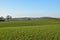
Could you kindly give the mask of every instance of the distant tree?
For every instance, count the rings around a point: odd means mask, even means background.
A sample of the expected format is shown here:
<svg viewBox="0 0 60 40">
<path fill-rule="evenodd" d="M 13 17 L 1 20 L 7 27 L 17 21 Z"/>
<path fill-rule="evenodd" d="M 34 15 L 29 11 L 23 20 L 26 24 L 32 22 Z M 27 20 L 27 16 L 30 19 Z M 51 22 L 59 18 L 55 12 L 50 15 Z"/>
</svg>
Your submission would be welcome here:
<svg viewBox="0 0 60 40">
<path fill-rule="evenodd" d="M 31 18 L 28 18 L 28 20 L 31 20 Z"/>
<path fill-rule="evenodd" d="M 9 15 L 7 16 L 6 17 L 7 20 L 11 20 L 12 18 L 13 17 Z"/>
<path fill-rule="evenodd" d="M 2 15 L 0 18 L 0 22 L 3 21 L 5 21 L 5 19 Z"/>
</svg>

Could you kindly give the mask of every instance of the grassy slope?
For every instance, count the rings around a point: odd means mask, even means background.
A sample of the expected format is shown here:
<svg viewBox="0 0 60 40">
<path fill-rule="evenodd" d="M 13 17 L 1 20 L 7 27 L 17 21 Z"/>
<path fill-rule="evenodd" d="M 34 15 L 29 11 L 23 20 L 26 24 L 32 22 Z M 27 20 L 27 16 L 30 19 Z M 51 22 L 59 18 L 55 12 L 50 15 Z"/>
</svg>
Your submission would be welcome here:
<svg viewBox="0 0 60 40">
<path fill-rule="evenodd" d="M 0 23 L 0 27 L 11 27 L 24 26 L 34 26 L 47 25 L 51 25 L 55 24 L 53 25 L 60 24 L 60 21 L 48 19 L 41 19 L 39 20 L 26 20 L 14 21 L 6 22 L 2 22 Z"/>
<path fill-rule="evenodd" d="M 3 22 L 0 23 L 0 40 L 60 40 L 60 21 L 48 19 L 42 19 L 40 20 L 25 20 L 17 21 Z"/>
</svg>

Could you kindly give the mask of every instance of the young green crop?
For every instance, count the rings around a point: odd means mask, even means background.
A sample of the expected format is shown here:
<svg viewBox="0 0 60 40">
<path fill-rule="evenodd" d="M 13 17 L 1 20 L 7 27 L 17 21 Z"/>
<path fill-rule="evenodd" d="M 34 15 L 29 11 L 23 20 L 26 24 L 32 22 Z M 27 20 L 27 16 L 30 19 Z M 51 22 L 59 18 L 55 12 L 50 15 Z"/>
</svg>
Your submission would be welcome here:
<svg viewBox="0 0 60 40">
<path fill-rule="evenodd" d="M 6 28 L 8 27 L 4 28 L 0 28 L 0 40 L 60 40 L 60 25 L 46 25 L 44 26 L 31 26 L 27 27 L 29 26 L 23 27 L 10 27 Z"/>
<path fill-rule="evenodd" d="M 14 21 L 4 22 L 0 22 L 0 40 L 60 40 L 60 21 L 48 19 L 42 19 L 40 20 L 24 20 Z"/>
</svg>

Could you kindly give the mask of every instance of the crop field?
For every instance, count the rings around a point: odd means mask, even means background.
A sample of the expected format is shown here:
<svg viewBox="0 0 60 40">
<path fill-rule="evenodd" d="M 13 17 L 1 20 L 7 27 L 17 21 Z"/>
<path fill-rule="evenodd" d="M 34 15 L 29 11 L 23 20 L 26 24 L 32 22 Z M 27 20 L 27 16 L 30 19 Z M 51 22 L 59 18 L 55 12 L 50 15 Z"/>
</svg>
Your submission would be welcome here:
<svg viewBox="0 0 60 40">
<path fill-rule="evenodd" d="M 50 19 L 42 19 L 38 20 L 22 20 L 10 21 L 0 22 L 0 40 L 60 40 L 60 20 Z"/>
</svg>

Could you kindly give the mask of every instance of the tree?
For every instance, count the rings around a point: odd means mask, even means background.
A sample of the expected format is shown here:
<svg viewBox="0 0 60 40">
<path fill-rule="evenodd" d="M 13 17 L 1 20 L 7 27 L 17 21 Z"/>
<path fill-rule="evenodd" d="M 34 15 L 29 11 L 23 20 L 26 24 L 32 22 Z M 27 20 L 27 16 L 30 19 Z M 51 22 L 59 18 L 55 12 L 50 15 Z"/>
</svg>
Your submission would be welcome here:
<svg viewBox="0 0 60 40">
<path fill-rule="evenodd" d="M 7 16 L 6 17 L 7 20 L 11 20 L 12 18 L 13 17 L 9 15 Z"/>
<path fill-rule="evenodd" d="M 2 15 L 0 18 L 0 21 L 5 21 L 5 19 Z"/>
</svg>

